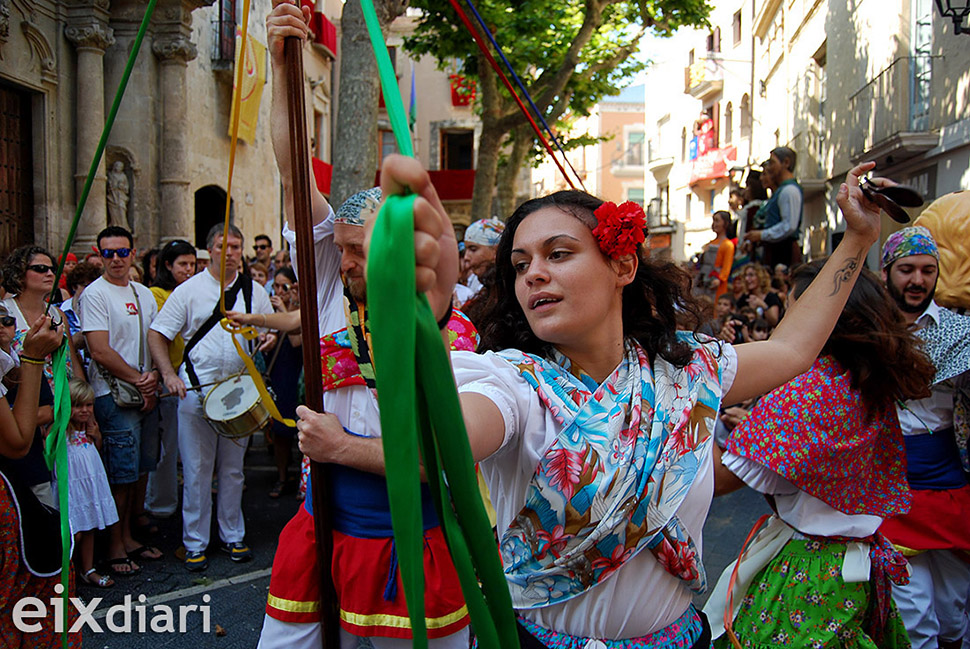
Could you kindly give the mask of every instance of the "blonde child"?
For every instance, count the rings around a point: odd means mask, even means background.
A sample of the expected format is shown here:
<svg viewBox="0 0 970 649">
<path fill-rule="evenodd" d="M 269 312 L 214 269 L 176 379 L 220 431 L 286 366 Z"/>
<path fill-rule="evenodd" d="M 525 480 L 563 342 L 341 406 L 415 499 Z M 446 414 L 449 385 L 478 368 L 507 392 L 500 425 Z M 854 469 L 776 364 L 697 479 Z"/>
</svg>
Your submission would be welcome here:
<svg viewBox="0 0 970 649">
<path fill-rule="evenodd" d="M 78 379 L 71 379 L 69 388 L 72 406 L 68 437 L 68 459 L 70 500 L 69 517 L 79 555 L 76 563 L 81 581 L 86 584 L 101 588 L 114 586 L 111 576 L 99 574 L 94 567 L 94 530 L 106 528 L 118 523 L 119 518 L 99 452 L 101 444 L 101 435 L 93 414 L 94 390 L 85 382 Z"/>
</svg>

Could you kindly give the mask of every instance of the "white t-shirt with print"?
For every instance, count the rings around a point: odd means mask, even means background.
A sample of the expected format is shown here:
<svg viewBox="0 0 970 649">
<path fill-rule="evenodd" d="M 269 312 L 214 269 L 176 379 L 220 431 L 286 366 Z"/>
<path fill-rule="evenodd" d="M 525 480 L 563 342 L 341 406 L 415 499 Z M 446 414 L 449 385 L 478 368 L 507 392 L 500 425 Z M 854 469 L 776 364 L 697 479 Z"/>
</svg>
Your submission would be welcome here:
<svg viewBox="0 0 970 649">
<path fill-rule="evenodd" d="M 89 285 L 83 292 L 77 308 L 81 322 L 82 332 L 107 331 L 110 347 L 117 352 L 126 363 L 134 369 L 144 372 L 151 370 L 152 362 L 147 342 L 147 333 L 157 313 L 156 301 L 148 288 L 138 282 L 131 282 L 126 286 L 119 286 L 111 283 L 104 277 L 100 277 Z M 88 376 L 96 397 L 110 394 L 110 389 L 98 370 L 93 366 Z M 139 309 L 141 316 L 139 329 Z"/>
</svg>

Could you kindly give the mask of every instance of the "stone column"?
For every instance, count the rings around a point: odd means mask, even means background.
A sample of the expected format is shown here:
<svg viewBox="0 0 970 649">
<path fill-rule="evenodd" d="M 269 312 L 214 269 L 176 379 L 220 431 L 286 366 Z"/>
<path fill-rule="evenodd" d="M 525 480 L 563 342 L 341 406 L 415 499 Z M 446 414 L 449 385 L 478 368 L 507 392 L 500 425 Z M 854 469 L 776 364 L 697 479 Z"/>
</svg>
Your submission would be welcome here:
<svg viewBox="0 0 970 649">
<path fill-rule="evenodd" d="M 161 102 L 161 146 L 159 176 L 159 186 L 162 244 L 177 238 L 194 241 L 194 210 L 189 188 L 190 183 L 187 166 L 187 105 L 186 74 L 187 62 L 198 56 L 195 45 L 183 34 L 160 34 L 154 38 L 152 48 L 160 62 L 159 87 Z"/>
<path fill-rule="evenodd" d="M 77 130 L 75 182 L 76 188 L 76 200 L 80 200 L 87 175 L 96 150 L 105 121 L 103 59 L 105 50 L 114 43 L 113 30 L 101 21 L 91 20 L 86 22 L 70 24 L 64 29 L 67 39 L 74 44 L 77 52 L 77 93 L 76 108 Z M 106 186 L 105 168 L 103 158 L 98 167 L 79 225 L 74 247 L 88 251 L 91 245 L 95 245 L 98 232 L 107 225 Z"/>
</svg>

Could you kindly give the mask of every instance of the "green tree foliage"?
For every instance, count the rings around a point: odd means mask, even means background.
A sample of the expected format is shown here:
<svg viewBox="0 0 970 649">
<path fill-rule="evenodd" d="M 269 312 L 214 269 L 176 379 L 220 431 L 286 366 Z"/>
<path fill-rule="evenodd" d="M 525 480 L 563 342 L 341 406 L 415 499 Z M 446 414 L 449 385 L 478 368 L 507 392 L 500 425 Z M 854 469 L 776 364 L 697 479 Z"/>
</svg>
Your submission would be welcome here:
<svg viewBox="0 0 970 649">
<path fill-rule="evenodd" d="M 578 116 L 585 116 L 604 97 L 618 94 L 625 81 L 646 65 L 635 56 L 641 39 L 649 30 L 660 36 L 669 36 L 681 26 L 706 26 L 710 8 L 706 0 L 477 0 L 476 6 L 548 123 L 555 129 L 564 127 Z M 443 0 L 411 0 L 410 5 L 423 11 L 417 30 L 404 44 L 414 54 L 433 56 L 443 69 L 457 62 L 464 74 L 479 81 L 479 109 L 483 126 L 479 144 L 472 209 L 472 220 L 492 215 L 492 197 L 496 184 L 506 193 L 535 143 L 524 146 L 523 138 L 533 138 L 528 122 L 476 45 L 451 5 Z M 508 209 L 507 200 L 501 200 L 503 210 Z"/>
</svg>

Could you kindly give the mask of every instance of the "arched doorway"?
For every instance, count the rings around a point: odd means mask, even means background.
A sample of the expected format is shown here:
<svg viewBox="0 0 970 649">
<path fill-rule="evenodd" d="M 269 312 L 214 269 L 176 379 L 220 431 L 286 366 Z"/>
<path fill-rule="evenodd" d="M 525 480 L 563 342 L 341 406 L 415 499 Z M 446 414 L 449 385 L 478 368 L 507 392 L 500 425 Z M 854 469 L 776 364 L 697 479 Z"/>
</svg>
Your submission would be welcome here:
<svg viewBox="0 0 970 649">
<path fill-rule="evenodd" d="M 195 191 L 195 244 L 197 248 L 202 249 L 206 248 L 206 235 L 212 226 L 223 222 L 225 213 L 225 203 L 227 195 L 224 189 L 216 185 L 207 185 Z M 234 215 L 232 202 L 230 202 L 230 222 L 232 222 Z"/>
</svg>

